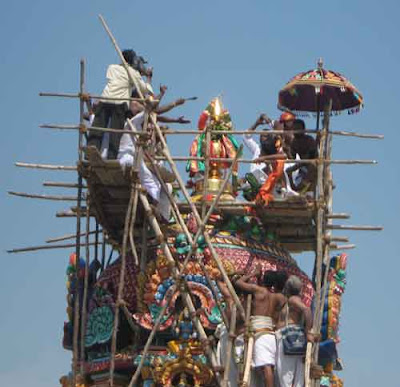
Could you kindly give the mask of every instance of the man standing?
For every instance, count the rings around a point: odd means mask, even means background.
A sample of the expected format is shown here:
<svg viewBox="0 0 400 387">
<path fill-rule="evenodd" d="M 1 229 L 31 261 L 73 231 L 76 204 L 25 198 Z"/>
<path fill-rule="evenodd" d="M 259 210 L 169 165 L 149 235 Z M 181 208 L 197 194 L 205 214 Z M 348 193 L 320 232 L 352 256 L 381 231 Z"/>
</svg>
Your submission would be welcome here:
<svg viewBox="0 0 400 387">
<path fill-rule="evenodd" d="M 280 387 L 304 387 L 304 373 L 305 369 L 304 362 L 304 355 L 286 355 L 283 342 L 282 329 L 289 325 L 294 326 L 299 326 L 304 329 L 307 341 L 315 342 L 315 337 L 311 334 L 312 322 L 312 316 L 310 308 L 303 303 L 300 296 L 302 288 L 302 283 L 299 277 L 292 275 L 287 281 L 284 290 L 286 298 L 285 304 L 280 312 L 276 334 L 277 343 L 276 360 L 277 375 Z"/>
<path fill-rule="evenodd" d="M 273 285 L 278 289 L 283 287 L 282 285 L 276 286 L 276 280 L 271 281 L 270 273 L 266 273 L 263 279 L 263 286 L 256 285 L 248 282 L 254 276 L 259 277 L 261 274 L 261 266 L 258 266 L 255 272 L 251 274 L 242 276 L 236 283 L 236 287 L 246 292 L 253 294 L 253 298 L 251 322 L 251 326 L 255 336 L 255 343 L 253 355 L 253 362 L 256 369 L 262 372 L 265 387 L 274 387 L 274 373 L 276 350 L 276 342 L 274 329 L 275 327 L 274 318 L 285 303 L 285 297 L 280 293 L 273 293 L 268 289 L 266 285 L 270 286 Z"/>
<path fill-rule="evenodd" d="M 143 81 L 139 72 L 132 67 L 137 59 L 135 52 L 132 50 L 125 50 L 123 53 L 124 58 L 128 65 L 128 69 L 125 68 L 123 64 L 113 64 L 108 67 L 106 76 L 107 83 L 102 93 L 102 98 L 96 108 L 93 126 L 104 128 L 123 129 L 128 111 L 129 99 L 134 88 L 135 90 L 135 85 L 132 81 L 133 79 L 144 96 L 151 92 L 152 94 L 151 86 Z M 109 142 L 108 159 L 116 159 L 121 135 L 118 133 L 109 133 Z M 100 151 L 103 136 L 103 132 L 91 130 L 88 137 L 88 146 L 94 146 Z M 151 75 L 151 70 L 146 70 L 141 67 L 144 75 Z"/>
</svg>

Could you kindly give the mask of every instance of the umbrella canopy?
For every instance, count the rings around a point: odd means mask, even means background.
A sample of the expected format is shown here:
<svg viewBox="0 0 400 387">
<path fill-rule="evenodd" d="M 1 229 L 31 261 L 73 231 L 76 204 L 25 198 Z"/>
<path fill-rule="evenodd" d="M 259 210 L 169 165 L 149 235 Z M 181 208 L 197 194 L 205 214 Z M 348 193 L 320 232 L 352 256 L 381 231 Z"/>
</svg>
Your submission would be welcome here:
<svg viewBox="0 0 400 387">
<path fill-rule="evenodd" d="M 342 75 L 334 71 L 324 69 L 321 59 L 316 69 L 300 73 L 290 80 L 279 93 L 279 100 L 278 107 L 282 110 L 288 109 L 292 111 L 307 112 L 320 112 L 328 102 L 332 99 L 332 111 L 337 111 L 348 110 L 350 114 L 358 112 L 363 105 L 363 98 L 361 94 L 351 82 Z"/>
</svg>

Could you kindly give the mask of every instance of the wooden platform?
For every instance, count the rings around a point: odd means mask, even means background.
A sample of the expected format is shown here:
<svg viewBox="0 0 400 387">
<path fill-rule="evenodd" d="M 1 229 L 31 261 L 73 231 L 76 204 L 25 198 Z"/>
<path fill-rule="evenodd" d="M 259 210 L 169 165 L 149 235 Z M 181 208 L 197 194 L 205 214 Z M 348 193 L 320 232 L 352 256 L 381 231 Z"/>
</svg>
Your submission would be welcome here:
<svg viewBox="0 0 400 387">
<path fill-rule="evenodd" d="M 86 154 L 87 159 L 78 165 L 79 170 L 87 181 L 91 210 L 91 215 L 95 216 L 114 244 L 120 244 L 122 240 L 125 216 L 130 195 L 130 167 L 123 171 L 118 161 L 114 160 L 102 160 L 99 153 L 96 149 L 88 149 Z M 314 250 L 315 246 L 314 203 L 306 200 L 302 197 L 283 199 L 278 199 L 272 202 L 265 208 L 256 208 L 256 213 L 268 230 L 274 232 L 281 244 L 291 252 L 297 252 Z M 218 205 L 216 212 L 220 214 L 244 215 L 248 214 L 248 207 L 254 207 L 253 203 L 242 201 L 222 202 Z M 135 229 L 140 232 L 144 215 L 143 210 L 139 204 L 137 222 Z M 190 209 L 187 203 L 178 202 L 181 213 L 189 213 Z M 196 203 L 197 207 L 201 208 L 201 203 Z"/>
</svg>

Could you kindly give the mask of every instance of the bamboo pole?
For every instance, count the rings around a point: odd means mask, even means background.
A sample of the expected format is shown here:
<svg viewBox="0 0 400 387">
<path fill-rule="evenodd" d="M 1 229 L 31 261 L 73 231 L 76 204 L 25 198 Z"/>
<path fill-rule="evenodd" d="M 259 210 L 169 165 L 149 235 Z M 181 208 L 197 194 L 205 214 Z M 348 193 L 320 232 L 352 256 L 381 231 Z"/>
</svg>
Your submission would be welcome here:
<svg viewBox="0 0 400 387">
<path fill-rule="evenodd" d="M 337 136 L 342 136 L 359 138 L 366 139 L 375 139 L 380 140 L 384 139 L 384 135 L 369 134 L 365 134 L 353 132 L 345 131 L 330 131 L 327 133 Z M 292 134 L 300 134 L 304 133 L 311 134 L 315 134 L 319 132 L 319 130 L 313 130 L 309 129 L 304 131 L 302 130 L 265 130 L 262 129 L 253 131 L 252 133 L 257 134 L 277 134 L 279 135 L 291 133 Z M 187 130 L 176 130 L 168 128 L 163 131 L 166 135 L 198 135 L 200 131 L 195 129 Z M 222 131 L 211 130 L 211 134 L 227 134 L 240 135 L 247 134 L 248 130 Z"/>
<path fill-rule="evenodd" d="M 380 226 L 358 225 L 357 226 L 353 225 L 327 225 L 327 229 L 334 230 L 349 230 L 368 231 L 382 231 L 384 227 Z"/>
<path fill-rule="evenodd" d="M 79 188 L 86 189 L 89 188 L 85 185 L 80 186 L 76 183 L 62 182 L 44 181 L 42 186 L 51 187 L 72 188 Z"/>
<path fill-rule="evenodd" d="M 37 199 L 51 200 L 60 201 L 75 201 L 77 200 L 77 196 L 62 196 L 50 195 L 32 194 L 20 192 L 8 191 L 8 194 L 14 196 Z"/>
<path fill-rule="evenodd" d="M 324 256 L 325 241 L 324 237 L 325 233 L 325 205 L 324 178 L 324 167 L 323 160 L 326 155 L 325 150 L 328 127 L 328 120 L 324 119 L 324 124 L 319 139 L 319 148 L 317 168 L 317 184 L 316 191 L 317 195 L 316 228 L 316 243 L 315 266 L 315 293 L 314 297 L 316 306 L 312 330 L 312 333 L 316 334 L 318 333 L 317 324 L 319 313 L 321 298 L 322 267 Z M 310 376 L 311 363 L 316 351 L 314 345 L 307 345 L 305 368 L 305 387 L 311 387 L 312 383 Z"/>
<path fill-rule="evenodd" d="M 115 313 L 111 346 L 110 378 L 110 385 L 113 387 L 114 381 L 115 355 L 116 351 L 117 335 L 119 320 L 119 305 L 122 299 L 123 290 L 125 281 L 126 259 L 128 237 L 130 242 L 132 253 L 135 256 L 136 264 L 139 265 L 138 258 L 133 236 L 133 226 L 135 222 L 140 184 L 138 184 L 139 174 L 139 167 L 142 160 L 142 156 L 143 150 L 141 146 L 136 152 L 133 168 L 131 172 L 131 175 L 133 179 L 133 183 L 131 187 L 131 192 L 130 199 L 126 215 L 124 229 L 122 248 L 122 252 L 120 276 L 119 280 L 117 300 Z M 143 125 L 143 132 L 147 133 L 148 113 L 146 110 Z M 128 121 L 130 125 L 132 124 L 128 118 Z"/>
<path fill-rule="evenodd" d="M 290 159 L 280 160 L 284 163 L 311 164 L 326 164 L 349 165 L 367 165 L 372 164 L 374 165 L 378 163 L 376 160 L 327 160 L 322 158 L 320 159 L 302 159 L 298 160 L 294 159 Z M 205 157 L 183 156 L 175 156 L 170 158 L 175 161 L 187 161 L 191 160 L 200 161 L 204 161 L 207 159 Z M 239 159 L 238 162 L 240 163 L 251 164 L 255 163 L 253 159 Z M 167 157 L 160 156 L 156 156 L 155 159 L 158 160 L 165 160 L 169 161 Z M 265 160 L 264 163 L 267 164 L 272 164 L 277 160 Z M 209 161 L 221 161 L 221 158 L 211 158 L 210 156 Z M 231 162 L 234 160 L 231 158 L 224 158 L 223 161 L 226 162 Z"/>
<path fill-rule="evenodd" d="M 18 253 L 34 251 L 45 250 L 59 249 L 70 248 L 76 247 L 76 243 L 69 243 L 71 244 L 53 245 L 44 245 L 27 247 L 8 250 L 7 249 L 7 253 Z M 87 245 L 82 243 L 81 242 L 80 247 L 83 247 Z M 96 244 L 92 242 L 88 245 L 93 246 Z"/>
<path fill-rule="evenodd" d="M 73 93 L 56 93 L 42 92 L 38 95 L 44 97 L 53 97 L 74 98 L 80 98 L 85 100 L 89 98 L 96 99 L 100 99 L 106 101 L 133 101 L 144 102 L 145 100 L 146 99 L 140 98 L 136 98 L 128 97 L 124 98 L 112 97 L 107 97 L 99 95 L 91 94 L 87 93 L 83 94 Z M 153 100 L 155 103 L 159 101 L 157 100 Z"/>
<path fill-rule="evenodd" d="M 227 351 L 225 361 L 225 366 L 223 379 L 222 386 L 225 387 L 229 387 L 229 378 L 230 366 L 232 355 L 233 346 L 233 342 L 236 336 L 235 337 L 236 329 L 236 306 L 237 305 L 233 304 L 231 310 L 231 315 L 229 327 L 229 336 L 227 346 Z"/>
<path fill-rule="evenodd" d="M 356 248 L 356 245 L 354 244 L 341 245 L 333 244 L 329 244 L 330 248 L 334 250 L 347 250 Z"/>
<path fill-rule="evenodd" d="M 52 243 L 67 240 L 76 238 L 76 233 L 70 233 L 72 234 L 67 234 L 63 236 L 54 238 L 48 239 L 44 242 L 48 243 Z M 89 235 L 96 234 L 97 231 L 89 231 Z M 86 231 L 85 233 L 81 233 L 81 236 L 85 236 L 86 235 Z"/>
<path fill-rule="evenodd" d="M 350 215 L 346 213 L 329 213 L 326 215 L 327 219 L 349 219 L 350 217 Z"/>
<path fill-rule="evenodd" d="M 78 167 L 74 166 L 52 165 L 48 164 L 39 164 L 29 163 L 17 162 L 16 161 L 15 166 L 20 167 L 36 169 L 58 170 L 72 171 L 76 171 Z"/>
<path fill-rule="evenodd" d="M 115 355 L 116 351 L 117 339 L 117 334 L 119 322 L 119 304 L 122 299 L 123 288 L 125 275 L 126 265 L 127 242 L 128 238 L 130 221 L 132 210 L 136 189 L 133 188 L 131 191 L 130 199 L 127 210 L 125 220 L 124 227 L 124 231 L 122 243 L 121 265 L 117 296 L 115 307 L 111 344 L 110 367 L 110 386 L 113 387 L 114 383 Z"/>
<path fill-rule="evenodd" d="M 326 234 L 325 237 L 325 241 L 328 242 L 349 242 L 349 238 L 345 236 L 341 237 L 342 236 L 332 236 L 328 234 Z"/>
<path fill-rule="evenodd" d="M 248 387 L 250 380 L 250 369 L 253 352 L 253 342 L 254 338 L 252 334 L 252 330 L 250 324 L 252 305 L 252 294 L 248 294 L 246 300 L 246 305 L 245 328 L 245 344 L 243 358 L 243 365 L 241 381 L 240 386 L 243 387 Z"/>
<path fill-rule="evenodd" d="M 89 275 L 89 267 L 90 255 L 89 244 L 90 220 L 89 214 L 90 208 L 90 200 L 91 199 L 87 198 L 86 213 L 86 226 L 85 239 L 86 243 L 85 254 L 85 267 L 84 284 L 82 306 L 81 331 L 81 349 L 80 360 L 81 358 L 80 367 L 80 371 L 81 375 L 84 375 L 85 347 L 86 326 L 87 318 L 87 305 L 88 297 Z"/>
<path fill-rule="evenodd" d="M 78 270 L 76 270 L 75 278 L 77 285 L 75 289 L 74 316 L 73 341 L 73 356 L 72 363 L 73 367 L 72 372 L 72 382 L 75 387 L 78 369 L 79 353 L 78 341 L 79 337 L 80 308 L 79 303 L 80 293 L 79 295 L 78 276 Z M 81 214 L 82 188 L 78 188 L 77 198 L 76 239 L 76 258 L 78 263 L 80 256 Z M 84 93 L 85 83 L 85 61 L 81 58 L 80 65 L 80 93 Z M 79 132 L 78 145 L 78 158 L 80 163 L 83 158 L 82 148 L 83 140 L 82 132 Z M 83 100 L 80 100 L 80 107 L 79 116 L 80 124 L 83 124 L 84 105 Z M 82 175 L 78 172 L 78 186 L 82 186 Z"/>
</svg>

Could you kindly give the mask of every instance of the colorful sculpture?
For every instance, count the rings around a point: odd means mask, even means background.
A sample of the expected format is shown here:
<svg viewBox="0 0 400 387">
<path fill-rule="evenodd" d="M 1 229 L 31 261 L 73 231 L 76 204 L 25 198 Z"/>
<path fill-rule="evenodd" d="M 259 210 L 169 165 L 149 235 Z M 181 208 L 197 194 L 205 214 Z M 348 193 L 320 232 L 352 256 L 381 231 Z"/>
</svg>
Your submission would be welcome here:
<svg viewBox="0 0 400 387">
<path fill-rule="evenodd" d="M 222 182 L 223 170 L 229 168 L 231 163 L 223 160 L 235 157 L 239 147 L 238 143 L 232 134 L 220 134 L 212 133 L 208 151 L 209 157 L 217 160 L 210 160 L 209 165 L 208 182 L 206 200 L 211 200 L 218 190 Z M 190 150 L 190 156 L 199 158 L 207 156 L 207 143 L 206 130 L 219 131 L 232 131 L 233 129 L 231 118 L 229 112 L 223 108 L 219 97 L 213 99 L 201 114 L 198 123 L 198 128 L 202 133 L 198 135 L 192 143 Z M 205 162 L 201 160 L 189 160 L 186 169 L 190 177 L 194 180 L 195 188 L 193 200 L 195 201 L 200 200 L 203 196 L 203 185 L 206 168 Z M 233 195 L 232 188 L 228 188 L 225 196 L 221 200 L 233 200 Z M 235 166 L 233 172 L 234 186 L 237 178 L 237 166 Z"/>
</svg>

